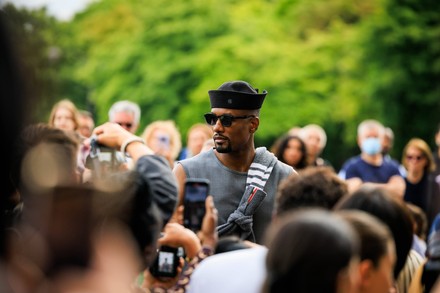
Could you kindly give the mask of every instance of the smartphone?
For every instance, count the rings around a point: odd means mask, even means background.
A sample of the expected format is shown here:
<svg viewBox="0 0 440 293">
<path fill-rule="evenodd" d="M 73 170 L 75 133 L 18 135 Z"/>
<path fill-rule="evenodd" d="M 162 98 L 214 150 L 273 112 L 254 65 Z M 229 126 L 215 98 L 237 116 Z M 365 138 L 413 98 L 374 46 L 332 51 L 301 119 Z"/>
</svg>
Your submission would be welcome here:
<svg viewBox="0 0 440 293">
<path fill-rule="evenodd" d="M 209 193 L 209 189 L 210 183 L 208 179 L 198 178 L 194 178 L 185 180 L 184 195 L 184 226 L 189 229 L 196 233 L 201 229 L 202 224 L 205 213 L 205 200 Z"/>
<path fill-rule="evenodd" d="M 170 136 L 165 134 L 164 135 L 160 135 L 158 136 L 158 140 L 159 148 L 162 150 L 168 151 L 170 148 Z"/>
<path fill-rule="evenodd" d="M 177 274 L 177 270 L 179 263 L 179 249 L 174 247 L 166 246 L 161 246 L 158 251 L 156 258 L 153 264 L 150 269 L 151 274 L 156 277 L 175 277 Z"/>
</svg>

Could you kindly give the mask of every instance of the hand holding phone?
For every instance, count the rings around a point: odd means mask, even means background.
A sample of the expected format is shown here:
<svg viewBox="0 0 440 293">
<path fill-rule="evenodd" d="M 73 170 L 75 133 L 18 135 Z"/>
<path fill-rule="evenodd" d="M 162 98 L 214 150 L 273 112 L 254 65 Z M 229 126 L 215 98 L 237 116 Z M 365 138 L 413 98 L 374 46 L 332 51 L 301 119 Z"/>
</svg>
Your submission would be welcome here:
<svg viewBox="0 0 440 293">
<path fill-rule="evenodd" d="M 190 179 L 187 179 L 185 183 L 184 196 L 184 226 L 189 229 L 196 233 L 201 229 L 203 218 L 206 212 L 205 207 L 205 201 L 208 195 L 209 191 L 209 180 L 201 178 L 194 178 Z"/>
</svg>

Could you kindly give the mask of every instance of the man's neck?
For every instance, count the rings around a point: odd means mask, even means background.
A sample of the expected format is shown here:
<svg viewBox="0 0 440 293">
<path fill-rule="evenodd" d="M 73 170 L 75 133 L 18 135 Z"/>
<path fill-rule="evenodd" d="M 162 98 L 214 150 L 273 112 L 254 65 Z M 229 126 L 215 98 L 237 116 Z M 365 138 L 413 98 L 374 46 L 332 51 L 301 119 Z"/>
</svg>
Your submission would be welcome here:
<svg viewBox="0 0 440 293">
<path fill-rule="evenodd" d="M 254 159 L 256 152 L 254 146 L 250 149 L 245 151 L 225 153 L 220 153 L 215 150 L 213 151 L 222 164 L 228 168 L 240 172 L 247 172 Z"/>
<path fill-rule="evenodd" d="M 379 166 L 381 165 L 383 161 L 383 157 L 381 153 L 373 155 L 369 155 L 364 153 L 361 153 L 361 158 L 366 162 L 370 164 L 375 166 Z"/>
</svg>

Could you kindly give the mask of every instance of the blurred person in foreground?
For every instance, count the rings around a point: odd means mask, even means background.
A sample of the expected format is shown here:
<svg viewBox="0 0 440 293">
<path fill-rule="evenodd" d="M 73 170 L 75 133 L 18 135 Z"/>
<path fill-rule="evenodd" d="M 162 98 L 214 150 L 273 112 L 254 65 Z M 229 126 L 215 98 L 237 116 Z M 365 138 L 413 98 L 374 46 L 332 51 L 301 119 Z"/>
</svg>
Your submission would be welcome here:
<svg viewBox="0 0 440 293">
<path fill-rule="evenodd" d="M 346 293 L 357 292 L 359 280 L 359 238 L 356 232 L 350 224 L 335 214 L 321 209 L 306 209 L 285 215 L 272 225 L 267 237 L 268 252 L 266 260 L 267 275 L 262 292 L 278 292 L 319 293 L 323 292 Z"/>
<path fill-rule="evenodd" d="M 386 189 L 376 186 L 368 185 L 364 185 L 356 191 L 341 199 L 334 208 L 336 210 L 360 210 L 368 213 L 380 219 L 390 230 L 393 236 L 396 254 L 396 264 L 393 271 L 394 283 L 393 290 L 397 290 L 397 292 L 406 292 L 416 269 L 423 262 L 423 258 L 415 251 L 412 249 L 413 235 L 414 228 L 412 218 L 409 210 L 403 201 L 391 195 Z"/>
<path fill-rule="evenodd" d="M 359 293 L 387 293 L 394 292 L 394 284 L 393 271 L 396 259 L 395 247 L 393 237 L 388 227 L 382 222 L 374 216 L 362 211 L 353 210 L 339 211 L 336 213 L 353 226 L 360 239 L 360 254 L 359 273 L 360 277 L 359 286 Z"/>
<path fill-rule="evenodd" d="M 24 137 L 30 146 L 23 151 L 20 187 L 20 192 L 23 197 L 24 207 L 20 220 L 11 227 L 11 256 L 6 265 L 11 275 L 10 287 L 21 287 L 24 292 L 58 292 L 62 290 L 91 290 L 95 292 L 120 292 L 131 288 L 138 272 L 150 264 L 155 254 L 156 240 L 164 223 L 168 222 L 174 210 L 177 197 L 177 187 L 171 171 L 162 158 L 153 155 L 152 151 L 145 146 L 140 138 L 135 136 L 116 124 L 110 123 L 96 127 L 95 131 L 99 144 L 124 150 L 130 154 L 136 163 L 136 168 L 125 172 L 109 173 L 96 179 L 90 184 L 80 184 L 75 180 L 74 165 L 75 151 L 66 142 L 68 137 L 63 131 L 46 126 L 29 128 Z M 57 137 L 65 137 L 64 141 Z"/>
</svg>

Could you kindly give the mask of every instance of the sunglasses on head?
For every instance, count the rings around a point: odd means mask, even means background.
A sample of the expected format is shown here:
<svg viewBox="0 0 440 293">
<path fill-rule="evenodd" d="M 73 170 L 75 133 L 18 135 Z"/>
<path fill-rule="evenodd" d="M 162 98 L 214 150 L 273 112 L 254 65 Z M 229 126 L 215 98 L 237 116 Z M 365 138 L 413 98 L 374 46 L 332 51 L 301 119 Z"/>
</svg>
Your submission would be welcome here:
<svg viewBox="0 0 440 293">
<path fill-rule="evenodd" d="M 406 155 L 406 159 L 410 160 L 414 160 L 418 161 L 422 159 L 424 157 L 422 156 L 418 156 Z"/>
<path fill-rule="evenodd" d="M 229 114 L 225 114 L 218 116 L 213 113 L 206 113 L 204 116 L 207 124 L 213 126 L 217 123 L 218 119 L 224 127 L 229 127 L 231 126 L 233 121 L 237 119 L 244 119 L 257 117 L 254 115 L 234 116 Z"/>
<path fill-rule="evenodd" d="M 121 125 L 123 127 L 131 128 L 133 124 L 131 123 L 117 122 L 117 124 Z"/>
</svg>

